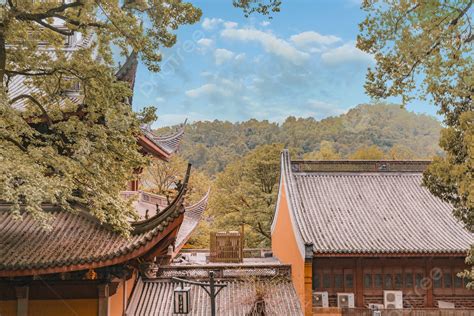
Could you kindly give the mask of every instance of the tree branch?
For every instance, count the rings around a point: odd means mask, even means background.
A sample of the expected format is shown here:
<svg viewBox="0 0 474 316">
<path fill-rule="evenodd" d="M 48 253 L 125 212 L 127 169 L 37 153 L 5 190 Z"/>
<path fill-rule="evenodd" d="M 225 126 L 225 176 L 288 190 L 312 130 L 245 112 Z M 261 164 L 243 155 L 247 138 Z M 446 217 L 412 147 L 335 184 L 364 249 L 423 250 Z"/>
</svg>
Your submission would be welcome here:
<svg viewBox="0 0 474 316">
<path fill-rule="evenodd" d="M 45 117 L 45 118 L 47 121 L 48 125 L 52 125 L 52 121 L 44 107 L 40 104 L 40 102 L 36 100 L 33 96 L 25 94 L 22 94 L 10 100 L 9 104 L 11 105 L 18 101 L 22 99 L 28 99 L 37 105 Z"/>
<path fill-rule="evenodd" d="M 87 27 L 93 27 L 102 28 L 106 26 L 105 24 L 97 22 L 83 23 L 81 23 L 81 22 L 60 14 L 57 14 L 53 16 L 55 17 L 80 28 Z"/>
<path fill-rule="evenodd" d="M 62 30 L 49 24 L 45 22 L 40 19 L 34 19 L 31 21 L 33 21 L 41 25 L 46 28 L 51 30 L 62 35 L 68 36 L 72 36 L 74 33 L 75 32 L 71 31 Z"/>
<path fill-rule="evenodd" d="M 51 75 L 60 70 L 58 69 L 54 69 L 49 71 L 43 70 L 23 69 L 25 70 L 5 70 L 5 74 L 12 76 L 16 75 L 31 76 L 46 76 Z M 30 71 L 41 71 L 39 72 L 33 72 L 33 73 Z"/>
<path fill-rule="evenodd" d="M 9 141 L 15 145 L 19 148 L 24 152 L 27 152 L 27 149 L 17 141 L 14 139 L 8 136 L 2 135 L 1 137 L 6 140 Z"/>
<path fill-rule="evenodd" d="M 265 231 L 264 231 L 262 226 L 260 222 L 258 222 L 258 232 L 268 239 L 272 240 L 271 239 L 271 236 Z"/>
<path fill-rule="evenodd" d="M 69 3 L 65 3 L 60 6 L 52 8 L 43 13 L 27 13 L 22 11 L 18 11 L 16 7 L 12 4 L 10 5 L 12 8 L 14 12 L 15 10 L 17 14 L 16 16 L 17 18 L 22 16 L 31 20 L 41 19 L 40 20 L 47 18 L 54 17 L 54 15 L 58 13 L 63 12 L 69 8 L 79 7 L 85 5 L 80 1 L 76 1 Z"/>
</svg>

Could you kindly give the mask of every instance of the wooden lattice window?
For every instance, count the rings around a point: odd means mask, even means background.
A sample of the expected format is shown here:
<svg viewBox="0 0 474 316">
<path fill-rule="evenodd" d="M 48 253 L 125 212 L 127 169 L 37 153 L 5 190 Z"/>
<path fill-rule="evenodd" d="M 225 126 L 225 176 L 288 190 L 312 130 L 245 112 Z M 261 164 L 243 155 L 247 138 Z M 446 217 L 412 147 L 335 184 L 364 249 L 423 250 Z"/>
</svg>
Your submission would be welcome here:
<svg viewBox="0 0 474 316">
<path fill-rule="evenodd" d="M 223 262 L 238 263 L 243 262 L 243 241 L 240 232 L 233 231 L 231 232 L 211 232 L 210 237 L 210 253 L 209 262 Z"/>
</svg>

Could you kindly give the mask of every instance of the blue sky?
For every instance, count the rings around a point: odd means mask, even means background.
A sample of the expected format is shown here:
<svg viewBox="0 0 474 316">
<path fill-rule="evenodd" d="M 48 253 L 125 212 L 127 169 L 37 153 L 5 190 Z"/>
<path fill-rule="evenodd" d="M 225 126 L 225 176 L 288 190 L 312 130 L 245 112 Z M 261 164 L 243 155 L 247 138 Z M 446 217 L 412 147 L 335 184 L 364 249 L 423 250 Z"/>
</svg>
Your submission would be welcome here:
<svg viewBox="0 0 474 316">
<path fill-rule="evenodd" d="M 146 105 L 157 106 L 159 118 L 154 127 L 181 123 L 187 118 L 191 121 L 216 119 L 234 121 L 241 121 L 253 118 L 281 122 L 288 116 L 324 118 L 333 115 L 338 115 L 359 104 L 369 102 L 370 98 L 364 94 L 363 84 L 367 67 L 373 64 L 373 58 L 354 47 L 358 29 L 358 23 L 365 17 L 358 0 L 284 0 L 280 13 L 274 14 L 272 19 L 257 15 L 245 18 L 242 12 L 232 6 L 232 0 L 190 1 L 202 9 L 203 15 L 199 23 L 182 27 L 177 31 L 178 41 L 173 48 L 163 50 L 162 72 L 150 73 L 144 65 L 139 65 L 134 97 L 134 106 L 137 110 Z M 417 102 L 408 106 L 409 110 L 435 115 L 435 108 L 428 104 Z"/>
</svg>

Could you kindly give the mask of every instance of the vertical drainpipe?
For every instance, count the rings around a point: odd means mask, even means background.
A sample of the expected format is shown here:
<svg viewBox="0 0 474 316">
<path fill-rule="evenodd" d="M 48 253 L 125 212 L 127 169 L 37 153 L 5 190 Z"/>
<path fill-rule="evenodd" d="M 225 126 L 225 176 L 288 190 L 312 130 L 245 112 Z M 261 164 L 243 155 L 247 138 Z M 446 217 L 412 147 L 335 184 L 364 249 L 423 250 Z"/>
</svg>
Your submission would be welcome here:
<svg viewBox="0 0 474 316">
<path fill-rule="evenodd" d="M 313 266 L 313 243 L 305 243 L 305 247 L 304 270 L 304 300 L 305 304 L 304 309 L 304 315 L 309 316 L 307 315 L 312 315 L 313 311 L 312 306 L 312 296 Z"/>
</svg>

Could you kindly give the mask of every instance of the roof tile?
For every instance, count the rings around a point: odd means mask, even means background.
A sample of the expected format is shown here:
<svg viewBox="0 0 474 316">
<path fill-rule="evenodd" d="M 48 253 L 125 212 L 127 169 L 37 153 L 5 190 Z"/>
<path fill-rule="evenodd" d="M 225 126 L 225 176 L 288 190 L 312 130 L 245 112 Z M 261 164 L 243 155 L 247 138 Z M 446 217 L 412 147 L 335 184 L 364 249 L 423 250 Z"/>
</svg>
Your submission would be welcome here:
<svg viewBox="0 0 474 316">
<path fill-rule="evenodd" d="M 287 151 L 282 154 L 282 166 L 291 205 L 295 220 L 304 242 L 313 242 L 315 253 L 458 253 L 464 253 L 474 241 L 474 235 L 465 230 L 452 214 L 452 206 L 431 194 L 422 184 L 422 172 L 429 162 L 416 161 L 406 162 L 358 161 L 354 162 L 340 161 L 292 162 Z"/>
</svg>

